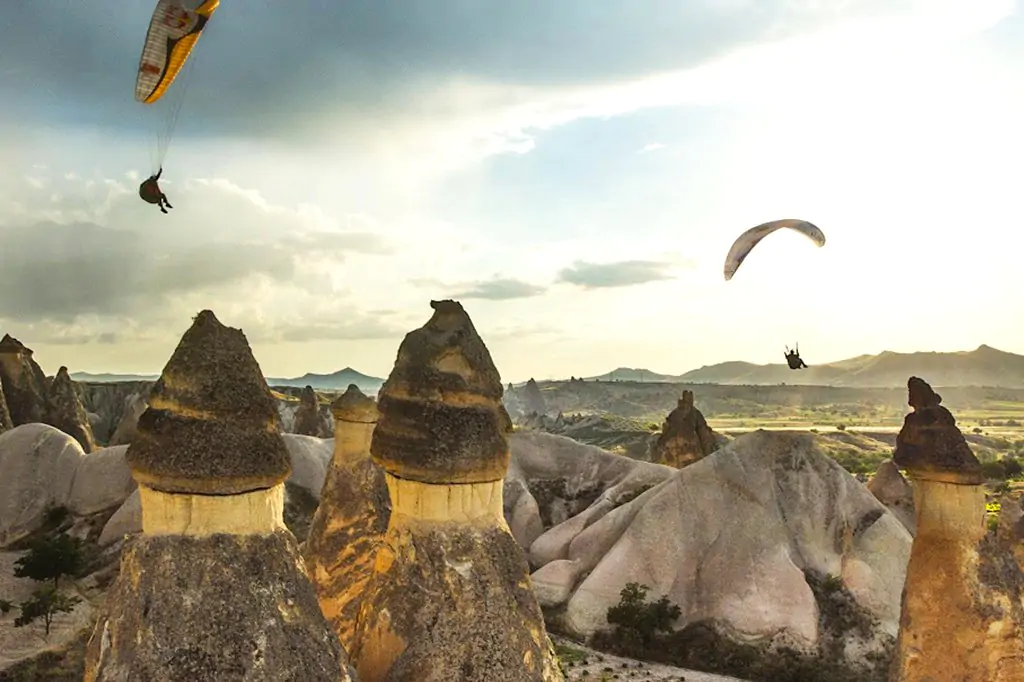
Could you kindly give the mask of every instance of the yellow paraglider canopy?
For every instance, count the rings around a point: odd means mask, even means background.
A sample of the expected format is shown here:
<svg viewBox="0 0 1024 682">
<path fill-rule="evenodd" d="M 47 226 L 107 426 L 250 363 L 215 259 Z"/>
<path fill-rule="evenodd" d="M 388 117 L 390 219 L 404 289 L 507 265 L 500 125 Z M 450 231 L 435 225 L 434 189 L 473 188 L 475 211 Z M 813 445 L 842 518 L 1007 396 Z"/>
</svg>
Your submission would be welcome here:
<svg viewBox="0 0 1024 682">
<path fill-rule="evenodd" d="M 160 99 L 177 76 L 189 56 L 208 20 L 219 5 L 220 0 L 158 0 L 148 30 L 140 60 L 134 99 L 145 104 L 151 104 Z"/>
<path fill-rule="evenodd" d="M 193 50 L 214 11 L 218 8 L 221 0 L 158 0 L 149 24 L 140 60 L 135 87 L 135 100 L 146 105 L 158 105 L 147 115 L 157 143 L 151 151 L 152 173 L 157 173 L 162 168 L 184 99 L 190 73 L 195 65 Z M 174 82 L 179 83 L 169 98 L 165 96 Z"/>
</svg>

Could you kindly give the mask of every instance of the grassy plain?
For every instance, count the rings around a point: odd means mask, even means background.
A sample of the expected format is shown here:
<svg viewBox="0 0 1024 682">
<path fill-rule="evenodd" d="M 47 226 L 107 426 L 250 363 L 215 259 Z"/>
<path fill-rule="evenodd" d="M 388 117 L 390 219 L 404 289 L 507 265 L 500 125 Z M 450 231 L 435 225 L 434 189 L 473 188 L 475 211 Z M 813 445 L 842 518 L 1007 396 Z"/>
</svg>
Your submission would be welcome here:
<svg viewBox="0 0 1024 682">
<path fill-rule="evenodd" d="M 538 383 L 549 414 L 600 416 L 567 428 L 564 435 L 636 457 L 641 455 L 684 390 L 693 391 L 695 403 L 713 429 L 728 438 L 759 428 L 775 430 L 805 430 L 817 433 L 821 447 L 853 473 L 872 473 L 880 462 L 890 457 L 905 415 L 909 412 L 906 388 L 859 388 L 812 386 L 727 386 L 723 385 L 625 382 L 566 381 Z M 1006 457 L 1024 457 L 1024 389 L 969 387 L 936 387 L 979 458 L 986 463 Z"/>
</svg>

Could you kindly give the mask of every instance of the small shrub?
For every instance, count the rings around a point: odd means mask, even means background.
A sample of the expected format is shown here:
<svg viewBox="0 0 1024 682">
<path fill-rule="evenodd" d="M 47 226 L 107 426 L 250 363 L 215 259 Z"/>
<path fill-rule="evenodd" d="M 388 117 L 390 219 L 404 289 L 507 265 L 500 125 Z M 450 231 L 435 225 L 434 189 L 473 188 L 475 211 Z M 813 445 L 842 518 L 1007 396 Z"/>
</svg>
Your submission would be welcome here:
<svg viewBox="0 0 1024 682">
<path fill-rule="evenodd" d="M 85 568 L 86 558 L 82 540 L 62 533 L 54 537 L 46 537 L 33 542 L 28 553 L 15 562 L 14 577 L 26 577 L 41 582 L 52 581 L 54 589 L 58 588 L 60 578 L 66 576 L 76 576 Z"/>
<path fill-rule="evenodd" d="M 48 637 L 54 617 L 60 613 L 69 613 L 73 611 L 75 606 L 82 601 L 80 597 L 67 595 L 58 591 L 55 587 L 47 585 L 34 591 L 29 599 L 19 605 L 21 614 L 15 619 L 14 627 L 22 627 L 29 624 L 40 618 L 44 620 L 45 636 Z"/>
</svg>

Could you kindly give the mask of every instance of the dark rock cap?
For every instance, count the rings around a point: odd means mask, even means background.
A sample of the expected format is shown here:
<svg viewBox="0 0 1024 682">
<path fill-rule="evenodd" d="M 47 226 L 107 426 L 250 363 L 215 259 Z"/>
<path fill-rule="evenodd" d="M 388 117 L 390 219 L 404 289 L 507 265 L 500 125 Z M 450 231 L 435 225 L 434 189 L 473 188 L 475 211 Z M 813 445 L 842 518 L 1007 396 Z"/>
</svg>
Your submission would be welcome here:
<svg viewBox="0 0 1024 682">
<path fill-rule="evenodd" d="M 379 416 L 377 403 L 362 392 L 356 384 L 350 384 L 344 393 L 331 404 L 331 410 L 335 420 L 356 423 L 377 423 Z"/>
<path fill-rule="evenodd" d="M 223 326 L 210 310 L 204 310 L 195 317 L 192 325 L 182 338 L 149 395 L 149 406 L 139 419 L 137 433 L 125 456 L 137 481 L 164 492 L 206 494 L 237 494 L 270 487 L 285 480 L 291 473 L 290 458 L 277 426 L 276 403 L 241 330 Z"/>
<path fill-rule="evenodd" d="M 17 339 L 13 337 L 9 334 L 5 334 L 0 341 L 0 353 L 21 353 L 31 356 L 34 352 L 25 346 Z"/>
<path fill-rule="evenodd" d="M 905 417 L 904 424 L 898 435 L 893 460 L 899 467 L 907 469 L 913 477 L 956 483 L 976 485 L 984 481 L 980 463 L 968 445 L 953 416 L 941 403 L 941 397 L 923 380 L 917 377 L 911 377 L 908 381 L 908 402 L 914 410 Z"/>
<path fill-rule="evenodd" d="M 435 312 L 424 326 L 406 335 L 399 349 L 394 368 L 379 392 L 378 407 L 381 416 L 373 435 L 371 454 L 386 471 L 397 477 L 429 483 L 473 483 L 499 480 L 506 475 L 509 458 L 508 434 L 512 429 L 511 421 L 501 402 L 503 392 L 500 376 L 487 349 L 462 306 L 457 301 L 445 300 L 429 303 Z"/>
</svg>

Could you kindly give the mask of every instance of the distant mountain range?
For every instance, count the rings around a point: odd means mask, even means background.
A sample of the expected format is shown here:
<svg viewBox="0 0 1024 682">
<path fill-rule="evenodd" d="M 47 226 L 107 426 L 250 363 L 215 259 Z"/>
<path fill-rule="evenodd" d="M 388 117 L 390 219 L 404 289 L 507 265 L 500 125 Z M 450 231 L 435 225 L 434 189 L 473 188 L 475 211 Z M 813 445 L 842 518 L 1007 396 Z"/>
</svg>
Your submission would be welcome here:
<svg viewBox="0 0 1024 682">
<path fill-rule="evenodd" d="M 599 376 L 585 377 L 587 381 L 608 381 L 737 385 L 811 385 L 864 388 L 905 386 L 908 376 L 920 376 L 934 386 L 985 386 L 1011 388 L 1024 388 L 1024 356 L 983 345 L 972 351 L 899 353 L 888 351 L 873 355 L 864 355 L 794 371 L 783 363 L 762 365 L 740 361 L 730 361 L 702 367 L 679 375 L 663 374 L 646 369 L 621 367 Z M 330 374 L 309 373 L 295 378 L 267 378 L 268 385 L 302 387 L 309 385 L 318 390 L 343 390 L 353 383 L 366 393 L 377 393 L 385 379 L 364 374 L 349 367 Z M 117 374 L 76 372 L 70 375 L 76 381 L 90 382 L 155 381 L 158 375 Z"/>
<path fill-rule="evenodd" d="M 920 376 L 934 386 L 986 386 L 1010 388 L 1024 388 L 1024 356 L 982 345 L 973 351 L 900 353 L 888 351 L 873 355 L 863 355 L 848 359 L 793 371 L 784 363 L 762 365 L 739 361 L 730 361 L 702 367 L 679 375 L 666 375 L 644 369 L 622 368 L 587 380 L 604 380 L 734 385 L 811 385 L 864 388 L 905 386 L 909 376 Z"/>
<path fill-rule="evenodd" d="M 272 386 L 280 386 L 303 387 L 307 385 L 319 390 L 345 390 L 351 383 L 356 385 L 365 393 L 376 393 L 383 383 L 384 379 L 363 374 L 349 367 L 330 374 L 322 374 L 308 373 L 300 377 L 290 378 L 267 377 L 268 384 Z M 133 381 L 155 381 L 159 375 L 116 374 L 104 373 L 94 374 L 83 372 L 75 372 L 70 375 L 73 380 L 83 382 L 107 383 Z"/>
</svg>

